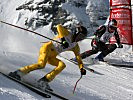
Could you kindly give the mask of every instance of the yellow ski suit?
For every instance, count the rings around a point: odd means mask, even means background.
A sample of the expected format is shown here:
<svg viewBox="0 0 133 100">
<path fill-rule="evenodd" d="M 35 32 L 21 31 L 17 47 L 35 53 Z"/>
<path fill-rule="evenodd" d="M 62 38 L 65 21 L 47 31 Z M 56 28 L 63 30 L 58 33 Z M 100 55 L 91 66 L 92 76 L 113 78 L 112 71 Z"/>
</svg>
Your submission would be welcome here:
<svg viewBox="0 0 133 100">
<path fill-rule="evenodd" d="M 72 38 L 68 30 L 60 25 L 57 25 L 58 36 L 53 39 L 59 41 L 60 41 L 61 38 L 65 37 L 69 37 L 65 39 L 67 40 L 67 43 L 68 41 L 70 47 L 69 47 L 65 49 L 62 48 L 61 44 L 60 44 L 56 42 L 51 41 L 44 44 L 42 46 L 40 49 L 38 61 L 38 63 L 27 66 L 25 66 L 19 69 L 22 72 L 26 74 L 34 70 L 41 69 L 45 67 L 46 63 L 50 64 L 54 66 L 56 66 L 52 71 L 45 75 L 45 76 L 48 80 L 49 82 L 53 80 L 57 74 L 58 75 L 66 66 L 62 61 L 55 57 L 60 53 L 66 51 L 73 51 L 77 59 L 79 67 L 79 69 L 83 68 L 83 64 L 80 56 L 80 49 L 78 44 L 76 43 L 72 43 Z"/>
</svg>

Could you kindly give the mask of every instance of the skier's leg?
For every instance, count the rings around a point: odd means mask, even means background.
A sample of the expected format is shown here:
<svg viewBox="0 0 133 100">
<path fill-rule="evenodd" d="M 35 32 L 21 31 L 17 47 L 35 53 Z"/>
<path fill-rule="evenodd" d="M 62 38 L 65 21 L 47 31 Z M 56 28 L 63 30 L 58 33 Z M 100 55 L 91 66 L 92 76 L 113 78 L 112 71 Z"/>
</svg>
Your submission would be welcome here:
<svg viewBox="0 0 133 100">
<path fill-rule="evenodd" d="M 50 42 L 49 42 L 45 44 L 40 48 L 39 58 L 38 59 L 38 63 L 26 66 L 23 67 L 19 69 L 20 71 L 26 74 L 32 71 L 37 69 L 41 69 L 44 68 L 47 62 L 48 56 L 50 55 L 51 51 L 51 47 L 52 43 Z"/>
<path fill-rule="evenodd" d="M 39 79 L 38 83 L 39 81 L 39 87 L 44 88 L 42 89 L 47 89 L 51 91 L 53 91 L 50 87 L 48 83 L 52 81 L 56 76 L 57 75 L 63 70 L 66 66 L 63 62 L 55 57 L 51 57 L 48 59 L 48 63 L 54 66 L 56 66 L 56 68 L 55 68 L 50 72 L 40 79 Z"/>
<path fill-rule="evenodd" d="M 104 49 L 100 50 L 103 51 L 94 59 L 99 59 L 100 61 L 104 61 L 104 59 L 102 59 L 108 55 L 108 54 L 112 52 L 117 48 L 116 44 L 107 44 L 105 48 L 104 46 Z"/>
<path fill-rule="evenodd" d="M 94 54 L 98 53 L 100 46 L 101 48 L 101 43 L 97 42 L 97 40 L 96 39 L 92 39 L 91 43 L 92 49 L 93 50 L 84 51 L 86 52 L 81 53 L 81 58 L 84 59 L 87 57 L 88 57 Z"/>
<path fill-rule="evenodd" d="M 81 54 L 81 58 L 84 59 L 94 54 L 98 53 L 98 49 L 93 49 L 91 50 L 86 51 L 82 53 Z"/>
<path fill-rule="evenodd" d="M 100 61 L 104 61 L 104 57 L 102 51 L 100 54 L 95 57 L 95 59 Z"/>
<path fill-rule="evenodd" d="M 51 44 L 52 46 L 51 42 L 49 42 L 45 44 L 40 48 L 39 58 L 38 59 L 38 63 L 27 66 L 25 66 L 19 69 L 14 72 L 9 73 L 9 75 L 18 79 L 19 78 L 20 80 L 22 76 L 34 70 L 44 68 L 46 64 L 48 57 L 51 51 Z"/>
<path fill-rule="evenodd" d="M 96 49 L 91 49 L 93 50 L 89 50 L 84 52 L 80 54 L 81 58 L 84 59 L 94 54 L 98 53 L 98 50 Z M 74 58 L 70 59 L 74 61 L 77 62 L 77 61 L 76 57 Z"/>
<path fill-rule="evenodd" d="M 99 46 L 99 51 L 101 51 L 101 53 L 95 57 L 95 59 L 100 61 L 104 61 L 104 57 L 106 56 L 106 53 L 108 53 L 108 48 L 106 44 L 101 42 L 102 43 L 97 44 L 99 45 L 98 48 Z"/>
<path fill-rule="evenodd" d="M 108 47 L 108 52 L 110 53 L 114 51 L 117 47 L 116 44 L 109 44 Z"/>
<path fill-rule="evenodd" d="M 66 67 L 65 63 L 55 57 L 55 58 L 50 59 L 49 57 L 48 62 L 48 63 L 54 66 L 55 66 L 57 67 L 52 70 L 52 71 L 45 75 L 45 76 L 49 81 L 49 82 L 53 80 L 56 76 L 57 75 Z"/>
<path fill-rule="evenodd" d="M 117 47 L 116 44 L 107 44 L 106 46 L 108 47 L 106 48 L 102 51 L 103 55 L 103 57 L 105 57 L 110 53 L 114 51 Z"/>
</svg>

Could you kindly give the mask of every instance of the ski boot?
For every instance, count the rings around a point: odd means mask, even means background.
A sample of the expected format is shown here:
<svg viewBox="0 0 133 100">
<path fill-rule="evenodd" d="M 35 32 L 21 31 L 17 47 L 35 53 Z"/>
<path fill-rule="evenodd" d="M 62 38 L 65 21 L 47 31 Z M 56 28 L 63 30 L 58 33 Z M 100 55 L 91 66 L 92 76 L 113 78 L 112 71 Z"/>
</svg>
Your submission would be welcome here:
<svg viewBox="0 0 133 100">
<path fill-rule="evenodd" d="M 104 62 L 104 58 L 103 60 L 104 57 L 102 53 L 99 54 L 99 55 L 95 57 L 95 61 L 96 60 Z"/>
<path fill-rule="evenodd" d="M 21 77 L 25 75 L 25 74 L 20 71 L 21 70 L 17 70 L 13 72 L 10 72 L 9 75 L 10 76 L 17 79 L 17 80 L 21 80 Z"/>
<path fill-rule="evenodd" d="M 40 83 L 38 85 L 38 87 L 44 90 L 46 90 L 53 91 L 49 85 L 48 83 L 50 82 L 48 80 L 45 76 L 43 77 L 36 82 Z"/>
</svg>

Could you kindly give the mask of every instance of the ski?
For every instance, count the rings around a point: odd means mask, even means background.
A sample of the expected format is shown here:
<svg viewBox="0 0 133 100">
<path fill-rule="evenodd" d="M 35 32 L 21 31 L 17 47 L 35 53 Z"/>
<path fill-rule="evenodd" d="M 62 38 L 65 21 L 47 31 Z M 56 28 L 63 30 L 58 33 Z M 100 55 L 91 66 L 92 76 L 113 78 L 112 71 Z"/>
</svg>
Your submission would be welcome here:
<svg viewBox="0 0 133 100">
<path fill-rule="evenodd" d="M 106 63 L 109 65 L 111 65 L 117 67 L 122 67 L 133 68 L 133 65 L 125 64 L 123 64 L 111 63 L 107 61 Z"/>
<path fill-rule="evenodd" d="M 101 75 L 105 75 L 101 73 L 94 70 L 94 69 L 87 67 L 88 65 L 92 65 L 90 64 L 84 64 L 84 68 L 89 71 L 96 74 Z M 58 56 L 68 61 L 77 65 L 78 65 L 78 63 L 70 59 L 66 58 L 62 56 Z"/>
<path fill-rule="evenodd" d="M 63 100 L 69 100 L 63 96 L 59 94 L 54 92 L 55 91 L 51 91 L 47 89 L 43 89 L 39 87 L 36 85 L 35 85 L 28 83 L 30 85 L 36 88 L 39 88 L 40 90 L 45 92 L 53 96 Z"/>
<path fill-rule="evenodd" d="M 53 91 L 47 90 L 46 88 L 45 92 L 47 92 L 47 93 L 56 97 L 63 100 L 70 100 L 64 97 L 59 94 L 58 94 Z"/>
<path fill-rule="evenodd" d="M 92 72 L 91 69 L 85 66 L 84 68 L 89 71 L 96 74 L 101 75 L 105 75 L 99 72 L 94 70 Z"/>
<path fill-rule="evenodd" d="M 30 90 L 46 98 L 51 98 L 51 96 L 43 91 L 33 86 L 22 81 L 17 80 L 17 79 L 10 76 L 1 72 L 0 73 L 1 74 L 7 78 L 20 84 L 24 86 Z"/>
</svg>

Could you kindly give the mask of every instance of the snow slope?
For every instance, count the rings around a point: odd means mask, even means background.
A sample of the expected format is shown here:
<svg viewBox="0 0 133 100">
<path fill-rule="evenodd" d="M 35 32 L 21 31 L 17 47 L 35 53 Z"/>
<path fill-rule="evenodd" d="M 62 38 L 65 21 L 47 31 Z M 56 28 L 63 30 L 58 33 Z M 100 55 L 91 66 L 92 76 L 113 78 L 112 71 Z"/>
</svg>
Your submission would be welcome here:
<svg viewBox="0 0 133 100">
<path fill-rule="evenodd" d="M 97 71 L 104 75 L 100 75 L 94 74 L 88 71 L 86 76 L 84 76 L 78 84 L 76 91 L 74 95 L 72 95 L 72 91 L 76 81 L 77 81 L 80 76 L 80 72 L 79 71 L 78 66 L 75 65 L 63 59 L 62 59 L 65 63 L 67 66 L 61 73 L 61 74 L 56 77 L 55 80 L 50 83 L 51 86 L 54 90 L 63 95 L 71 100 L 101 100 L 105 99 L 112 100 L 132 100 L 133 96 L 133 83 L 132 74 L 133 76 L 132 68 L 118 68 L 111 66 L 108 65 L 104 63 L 102 64 L 96 64 L 88 67 L 92 68 Z M 18 100 L 18 99 L 22 100 L 22 99 L 26 100 L 30 98 L 31 99 L 36 99 L 40 100 L 43 99 L 43 98 L 32 92 L 26 89 L 22 86 L 15 83 L 1 76 L 0 76 L 2 81 L 0 81 L 0 96 L 6 100 L 6 99 L 11 100 Z M 1 50 L 0 55 L 0 71 L 7 73 L 10 71 L 14 71 L 17 68 L 36 62 L 36 56 L 34 55 L 22 53 L 12 52 L 2 52 Z M 48 72 L 53 69 L 53 66 L 47 65 L 44 69 L 31 72 L 30 74 L 24 77 L 24 80 L 33 83 L 38 79 Z M 122 53 L 116 54 L 118 55 L 116 59 L 117 60 L 122 61 L 120 60 L 124 60 L 124 56 L 129 60 L 127 61 L 132 62 L 133 57 L 130 53 L 130 51 L 125 53 L 123 54 L 126 54 L 121 57 Z M 89 42 L 84 40 L 81 44 L 81 48 L 85 43 Z M 108 57 L 108 58 L 113 59 L 113 54 Z M 70 55 L 68 52 L 65 54 L 66 56 Z M 7 98 L 6 94 L 7 95 L 9 96 Z M 55 100 L 55 98 L 52 99 Z M 7 84 L 4 83 L 9 83 Z M 19 94 L 24 94 L 22 95 Z"/>
<path fill-rule="evenodd" d="M 59 57 L 62 61 L 64 61 L 67 67 L 55 78 L 55 80 L 50 83 L 50 86 L 57 92 L 63 95 L 69 99 L 72 100 L 132 100 L 133 98 L 133 68 L 121 67 L 116 67 L 108 65 L 105 63 L 98 63 L 94 65 L 89 65 L 86 67 L 92 68 L 97 71 L 101 73 L 101 75 L 98 75 L 87 71 L 87 75 L 83 76 L 83 77 L 79 82 L 78 84 L 74 96 L 72 93 L 75 84 L 77 80 L 78 80 L 80 76 L 80 72 L 78 66 L 63 59 Z M 0 71 L 5 72 L 3 73 L 8 73 L 17 69 L 23 66 L 35 63 L 37 62 L 37 60 L 39 49 L 42 44 L 39 42 L 47 41 L 46 39 L 39 37 L 27 32 L 2 24 L 0 24 L 0 38 L 1 42 L 0 51 Z M 43 100 L 44 98 L 40 96 L 20 85 L 0 75 L 0 100 Z M 4 0 L 0 0 L 0 15 L 1 13 L 0 18 L 8 22 L 16 24 L 16 19 L 14 18 L 19 18 L 14 10 L 16 7 L 13 5 L 19 5 L 23 3 L 25 1 L 21 1 L 17 0 L 10 0 L 8 1 Z M 107 60 L 112 61 L 115 63 L 128 63 L 129 65 L 133 65 L 133 57 L 132 50 L 131 46 L 124 45 L 124 49 L 118 49 L 114 52 L 106 57 Z M 35 84 L 38 79 L 42 77 L 47 73 L 51 71 L 54 67 L 50 65 L 46 65 L 45 69 L 37 70 L 32 72 L 24 77 L 23 80 L 29 82 L 33 84 Z M 50 26 L 49 24 L 48 26 L 41 28 L 37 29 L 36 31 L 42 34 L 52 38 L 53 36 L 50 30 L 48 30 Z M 81 48 L 81 52 L 84 52 L 86 50 L 90 49 L 90 39 L 86 39 L 81 42 L 79 42 L 79 44 Z M 60 54 L 63 56 L 69 58 L 73 57 L 73 53 L 71 52 L 67 52 Z M 22 20 L 16 25 L 22 25 L 21 21 L 24 19 L 20 19 Z M 58 99 L 54 97 L 53 97 L 49 100 L 54 100 Z M 9 7 L 8 10 L 6 9 L 7 5 Z M 89 61 L 89 58 L 87 58 L 86 61 Z"/>
</svg>

